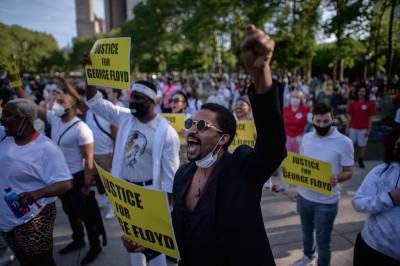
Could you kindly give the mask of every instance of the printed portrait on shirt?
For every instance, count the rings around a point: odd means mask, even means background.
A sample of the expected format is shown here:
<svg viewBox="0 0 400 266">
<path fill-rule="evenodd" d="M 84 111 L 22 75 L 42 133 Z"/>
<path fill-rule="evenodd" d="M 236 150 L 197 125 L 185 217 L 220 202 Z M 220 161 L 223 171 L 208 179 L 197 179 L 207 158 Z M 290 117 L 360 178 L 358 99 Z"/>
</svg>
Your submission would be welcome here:
<svg viewBox="0 0 400 266">
<path fill-rule="evenodd" d="M 128 137 L 124 153 L 125 160 L 125 164 L 130 167 L 134 167 L 134 166 L 137 162 L 138 159 L 142 156 L 145 151 L 147 144 L 147 139 L 145 135 L 140 132 L 136 130 L 134 130 Z"/>
</svg>

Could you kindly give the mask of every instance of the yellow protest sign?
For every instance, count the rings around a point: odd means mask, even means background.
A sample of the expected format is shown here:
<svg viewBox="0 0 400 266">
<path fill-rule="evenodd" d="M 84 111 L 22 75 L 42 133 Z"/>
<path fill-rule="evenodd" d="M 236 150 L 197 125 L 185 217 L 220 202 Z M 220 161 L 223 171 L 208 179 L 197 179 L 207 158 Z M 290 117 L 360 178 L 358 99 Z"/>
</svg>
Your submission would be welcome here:
<svg viewBox="0 0 400 266">
<path fill-rule="evenodd" d="M 255 146 L 256 136 L 256 130 L 255 125 L 253 120 L 237 120 L 237 127 L 235 137 L 229 147 L 230 151 L 235 149 L 239 146 L 244 144 L 253 147 Z"/>
<path fill-rule="evenodd" d="M 90 52 L 91 65 L 87 65 L 85 68 L 86 78 L 89 85 L 101 86 L 122 89 L 130 89 L 130 56 L 131 38 L 126 37 L 120 38 L 109 38 L 97 40 L 93 46 Z"/>
<path fill-rule="evenodd" d="M 7 76 L 10 83 L 10 87 L 15 88 L 23 87 L 22 86 L 22 82 L 21 80 L 19 71 L 17 66 L 15 62 L 8 62 L 6 68 L 7 66 Z"/>
<path fill-rule="evenodd" d="M 289 152 L 288 155 L 282 164 L 283 170 L 283 179 L 286 183 L 290 183 L 299 186 L 309 189 L 313 191 L 321 193 L 327 196 L 332 196 L 331 178 L 332 174 L 331 166 L 329 163 L 318 160 L 297 154 Z"/>
<path fill-rule="evenodd" d="M 96 164 L 96 168 L 100 176 L 108 198 L 113 207 L 115 214 L 123 232 L 126 237 L 145 247 L 162 253 L 175 258 L 180 259 L 180 257 L 173 229 L 169 206 L 166 192 L 148 189 L 126 182 L 113 176 Z"/>
<path fill-rule="evenodd" d="M 182 142 L 183 144 L 186 140 L 186 138 L 184 134 L 185 130 L 184 125 L 184 114 L 182 113 L 175 113 L 177 114 L 169 113 L 162 113 L 161 115 L 169 121 L 171 126 L 176 130 L 179 136 L 181 144 Z"/>
</svg>

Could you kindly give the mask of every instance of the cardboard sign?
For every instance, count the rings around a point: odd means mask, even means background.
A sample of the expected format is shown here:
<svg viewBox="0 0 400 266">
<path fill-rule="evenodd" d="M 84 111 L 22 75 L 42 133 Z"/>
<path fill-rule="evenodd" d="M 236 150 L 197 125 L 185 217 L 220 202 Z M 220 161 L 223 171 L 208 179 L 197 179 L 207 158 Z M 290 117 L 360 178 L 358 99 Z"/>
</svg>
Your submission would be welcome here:
<svg viewBox="0 0 400 266">
<path fill-rule="evenodd" d="M 239 146 L 244 144 L 253 147 L 255 146 L 256 138 L 256 130 L 255 125 L 253 120 L 237 120 L 237 128 L 236 132 L 235 137 L 229 147 L 229 150 L 233 150 L 237 148 Z"/>
<path fill-rule="evenodd" d="M 108 198 L 113 207 L 115 213 L 125 237 L 145 247 L 159 252 L 175 258 L 180 259 L 179 253 L 172 225 L 172 220 L 170 214 L 170 210 L 168 202 L 167 193 L 162 191 L 147 189 L 114 177 L 96 164 L 97 170 L 100 176 Z"/>
<path fill-rule="evenodd" d="M 288 151 L 288 155 L 282 164 L 283 170 L 283 178 L 284 182 L 289 183 L 306 188 L 313 191 L 321 193 L 327 196 L 331 196 L 332 194 L 331 180 L 332 172 L 331 166 L 329 163 L 318 160 L 297 154 L 289 152 Z"/>
<path fill-rule="evenodd" d="M 161 115 L 169 121 L 171 126 L 176 130 L 179 136 L 181 144 L 186 143 L 186 136 L 184 135 L 186 130 L 184 126 L 184 119 L 185 121 L 184 115 L 183 113 L 179 113 L 175 114 L 171 113 L 162 113 Z"/>
<path fill-rule="evenodd" d="M 8 62 L 6 68 L 7 66 L 7 76 L 10 83 L 10 87 L 15 88 L 23 87 L 22 86 L 22 82 L 21 80 L 19 71 L 17 66 L 15 62 Z"/>
<path fill-rule="evenodd" d="M 91 65 L 86 65 L 85 70 L 86 78 L 89 85 L 101 86 L 122 89 L 130 89 L 130 56 L 131 38 L 123 37 L 125 38 L 109 38 L 97 40 L 90 51 Z"/>
</svg>

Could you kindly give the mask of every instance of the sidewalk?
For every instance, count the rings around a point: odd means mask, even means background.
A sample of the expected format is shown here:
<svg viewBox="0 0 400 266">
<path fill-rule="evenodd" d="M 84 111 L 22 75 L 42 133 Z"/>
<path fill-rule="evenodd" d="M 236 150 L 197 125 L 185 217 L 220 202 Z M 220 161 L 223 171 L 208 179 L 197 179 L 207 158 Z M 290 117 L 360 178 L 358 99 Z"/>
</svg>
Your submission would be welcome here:
<svg viewBox="0 0 400 266">
<path fill-rule="evenodd" d="M 285 266 L 290 265 L 296 260 L 302 256 L 302 239 L 300 221 L 299 217 L 295 212 L 296 205 L 295 198 L 296 193 L 293 187 L 280 194 L 274 194 L 265 188 L 262 199 L 261 204 L 268 236 L 275 258 L 277 266 Z M 352 266 L 353 250 L 356 236 L 361 229 L 366 216 L 362 214 L 355 212 L 351 204 L 351 200 L 364 177 L 370 169 L 379 163 L 378 161 L 368 161 L 366 164 L 367 168 L 363 171 L 357 167 L 354 168 L 354 174 L 352 179 L 342 185 L 342 196 L 339 211 L 334 228 L 332 239 L 332 266 Z M 90 265 L 96 266 L 129 265 L 129 256 L 123 247 L 120 239 L 121 233 L 119 225 L 115 219 L 111 221 L 104 221 L 107 230 L 108 244 L 104 249 L 95 262 Z M 69 266 L 78 265 L 88 250 L 88 244 L 81 251 L 63 256 L 58 256 L 58 251 L 71 240 L 71 231 L 66 217 L 58 200 L 57 205 L 57 217 L 54 232 L 54 254 L 57 265 L 62 266 Z"/>
</svg>

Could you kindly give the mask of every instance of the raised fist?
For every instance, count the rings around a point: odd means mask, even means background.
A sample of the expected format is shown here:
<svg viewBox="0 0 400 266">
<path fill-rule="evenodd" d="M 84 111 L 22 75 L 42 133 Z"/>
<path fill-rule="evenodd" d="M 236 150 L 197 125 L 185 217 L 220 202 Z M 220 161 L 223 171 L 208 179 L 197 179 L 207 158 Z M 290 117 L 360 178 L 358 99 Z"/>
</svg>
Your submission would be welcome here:
<svg viewBox="0 0 400 266">
<path fill-rule="evenodd" d="M 262 30 L 258 29 L 253 25 L 249 25 L 246 29 L 246 35 L 245 39 L 241 45 L 241 52 L 245 65 L 249 72 L 256 70 L 260 70 L 265 68 L 269 64 L 273 54 L 275 44 L 273 40 L 265 33 Z"/>
</svg>

